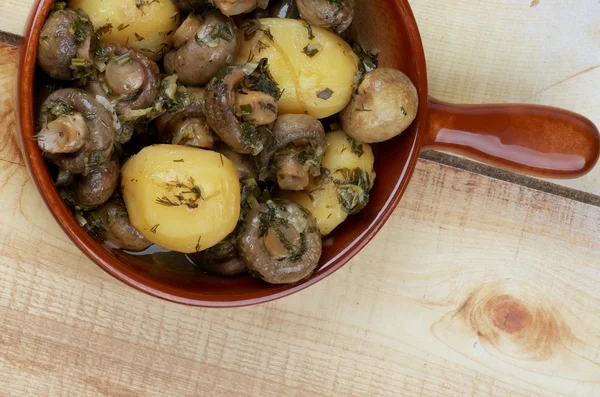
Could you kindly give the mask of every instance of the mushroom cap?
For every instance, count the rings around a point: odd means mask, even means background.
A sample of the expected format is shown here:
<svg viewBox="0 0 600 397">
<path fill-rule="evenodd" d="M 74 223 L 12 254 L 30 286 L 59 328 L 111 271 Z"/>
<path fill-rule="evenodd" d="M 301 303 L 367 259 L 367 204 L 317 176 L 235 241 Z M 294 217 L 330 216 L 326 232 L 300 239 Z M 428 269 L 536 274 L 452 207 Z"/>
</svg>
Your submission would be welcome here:
<svg viewBox="0 0 600 397">
<path fill-rule="evenodd" d="M 104 227 L 97 231 L 104 239 L 121 249 L 137 252 L 142 251 L 153 244 L 144 238 L 131 224 L 126 209 L 125 204 L 120 200 L 111 200 L 95 211 L 102 221 Z"/>
<path fill-rule="evenodd" d="M 394 69 L 376 69 L 366 74 L 358 89 L 358 93 L 342 113 L 340 118 L 343 130 L 356 141 L 367 143 L 377 143 L 391 139 L 405 131 L 416 118 L 419 104 L 419 98 L 417 90 L 410 79 L 403 73 Z"/>
<path fill-rule="evenodd" d="M 78 113 L 82 115 L 89 130 L 89 138 L 83 147 L 78 152 L 70 154 L 45 154 L 46 158 L 63 170 L 75 174 L 81 174 L 96 166 L 100 165 L 108 160 L 113 150 L 116 132 L 113 120 L 112 114 L 89 93 L 75 88 L 68 88 L 58 90 L 49 95 L 42 105 L 38 122 L 41 129 L 56 117 L 51 113 L 58 106 L 68 110 L 73 113 Z"/>
<path fill-rule="evenodd" d="M 354 13 L 354 0 L 339 0 L 335 1 L 329 0 L 297 0 L 296 2 L 301 18 L 317 26 L 327 29 L 331 29 L 340 34 L 346 31 L 353 21 Z"/>
<path fill-rule="evenodd" d="M 322 251 L 322 240 L 314 219 L 304 208 L 288 200 L 278 200 L 261 205 L 249 212 L 244 221 L 239 242 L 239 251 L 251 273 L 269 283 L 274 284 L 289 284 L 297 282 L 311 275 L 317 267 Z M 272 256 L 266 246 L 264 238 L 270 228 L 279 234 L 286 235 L 286 228 L 293 228 L 292 232 L 300 236 L 300 247 L 298 252 L 286 258 Z"/>
<path fill-rule="evenodd" d="M 114 158 L 100 166 L 93 169 L 86 175 L 82 175 L 79 179 L 75 188 L 75 205 L 91 208 L 97 207 L 107 202 L 111 197 L 117 188 L 120 172 L 120 165 L 118 159 Z"/>
<path fill-rule="evenodd" d="M 38 63 L 41 69 L 45 71 L 48 75 L 56 79 L 63 80 L 74 80 L 71 68 L 71 59 L 79 57 L 90 59 L 96 42 L 94 30 L 88 15 L 81 9 L 74 10 L 70 9 L 66 9 L 57 11 L 51 14 L 46 21 L 40 33 L 40 43 L 38 55 Z M 80 51 L 80 47 L 87 47 L 85 54 Z"/>
<path fill-rule="evenodd" d="M 166 54 L 164 58 L 164 67 L 169 74 L 177 74 L 182 84 L 195 86 L 207 84 L 211 79 L 222 68 L 231 64 L 238 48 L 237 27 L 231 19 L 217 12 L 204 13 L 202 18 L 195 14 L 191 14 L 187 19 L 196 19 L 198 23 L 192 24 L 186 20 L 180 29 L 186 29 L 185 34 L 178 31 L 175 35 L 189 37 L 189 40 L 181 42 L 179 47 Z M 192 35 L 189 31 L 190 27 L 199 27 Z"/>
</svg>

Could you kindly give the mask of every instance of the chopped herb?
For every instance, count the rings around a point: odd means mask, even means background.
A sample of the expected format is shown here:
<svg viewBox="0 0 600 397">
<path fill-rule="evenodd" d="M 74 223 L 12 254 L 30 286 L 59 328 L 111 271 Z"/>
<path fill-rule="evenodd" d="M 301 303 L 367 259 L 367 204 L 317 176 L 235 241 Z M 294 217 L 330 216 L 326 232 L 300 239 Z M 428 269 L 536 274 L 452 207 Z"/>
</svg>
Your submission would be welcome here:
<svg viewBox="0 0 600 397">
<path fill-rule="evenodd" d="M 96 30 L 96 34 L 99 36 L 101 36 L 108 33 L 109 34 L 113 33 L 112 32 L 113 27 L 112 23 L 107 23 L 101 26 Z"/>
<path fill-rule="evenodd" d="M 122 23 L 117 27 L 118 31 L 121 31 L 125 29 L 131 25 L 127 24 Z"/>
<path fill-rule="evenodd" d="M 321 99 L 326 100 L 330 99 L 331 97 L 334 93 L 335 92 L 328 88 L 326 88 L 326 89 L 318 93 L 317 92 L 317 97 Z"/>
<path fill-rule="evenodd" d="M 274 37 L 271 32 L 269 27 L 266 28 L 262 30 L 266 37 L 267 36 L 272 42 L 276 41 L 274 39 Z"/>
<path fill-rule="evenodd" d="M 201 250 L 201 242 L 202 236 L 199 236 L 195 249 L 196 249 L 196 252 L 200 252 Z"/>
<path fill-rule="evenodd" d="M 352 45 L 353 50 L 357 55 L 361 61 L 364 71 L 368 73 L 378 68 L 378 56 L 368 51 L 364 50 L 362 46 L 355 41 Z"/>
<path fill-rule="evenodd" d="M 315 36 L 314 36 L 311 24 L 309 22 L 305 21 L 303 21 L 304 26 L 306 29 L 308 33 L 308 38 L 309 40 L 313 40 Z"/>
<path fill-rule="evenodd" d="M 184 159 L 180 159 L 178 160 L 173 160 L 173 162 L 179 163 L 183 163 L 184 161 Z"/>
<path fill-rule="evenodd" d="M 246 41 L 248 41 L 252 39 L 256 33 L 260 29 L 262 25 L 259 20 L 253 19 L 252 19 L 247 21 L 245 26 L 241 27 L 244 31 L 244 36 Z"/>
<path fill-rule="evenodd" d="M 52 10 L 52 12 L 54 12 L 66 9 L 67 7 L 67 3 L 65 2 L 57 2 L 53 5 Z"/>
<path fill-rule="evenodd" d="M 408 115 L 408 114 L 405 108 L 403 107 L 401 107 L 401 111 L 405 117 L 406 116 Z"/>
<path fill-rule="evenodd" d="M 221 165 L 224 166 L 224 163 L 223 156 L 224 155 L 220 154 Z"/>
<path fill-rule="evenodd" d="M 352 153 L 359 157 L 360 159 L 364 153 L 364 148 L 362 143 L 358 142 L 351 137 L 347 135 L 347 139 L 351 146 Z"/>
<path fill-rule="evenodd" d="M 137 40 L 139 41 L 143 41 L 144 39 L 145 38 L 141 36 L 136 32 L 134 32 L 134 34 Z"/>
<path fill-rule="evenodd" d="M 117 56 L 113 59 L 117 65 L 121 66 L 127 63 L 131 60 L 131 56 L 130 52 L 127 52 L 123 54 L 118 56 Z"/>
<path fill-rule="evenodd" d="M 161 224 L 158 224 L 154 226 L 150 229 L 150 233 L 151 232 L 154 234 L 156 234 L 157 230 L 160 225 Z"/>
<path fill-rule="evenodd" d="M 136 7 L 141 11 L 142 15 L 146 15 L 146 14 L 143 9 L 145 6 L 149 6 L 154 3 L 160 3 L 160 0 L 136 0 Z"/>
<path fill-rule="evenodd" d="M 246 77 L 245 84 L 248 89 L 254 91 L 258 91 L 266 93 L 272 96 L 277 101 L 282 97 L 283 92 L 269 71 L 268 62 L 268 58 L 262 58 L 253 72 Z"/>
<path fill-rule="evenodd" d="M 319 51 L 319 49 L 317 46 L 310 44 L 308 44 L 305 48 L 304 46 L 303 52 L 310 58 L 314 57 Z"/>
<path fill-rule="evenodd" d="M 174 202 L 167 197 L 165 196 L 161 197 L 163 198 L 157 198 L 156 203 L 162 205 L 169 207 L 175 207 L 180 206 L 180 204 Z"/>
<path fill-rule="evenodd" d="M 240 106 L 240 116 L 242 116 L 252 114 L 253 110 L 252 105 L 248 104 L 245 104 Z"/>
</svg>

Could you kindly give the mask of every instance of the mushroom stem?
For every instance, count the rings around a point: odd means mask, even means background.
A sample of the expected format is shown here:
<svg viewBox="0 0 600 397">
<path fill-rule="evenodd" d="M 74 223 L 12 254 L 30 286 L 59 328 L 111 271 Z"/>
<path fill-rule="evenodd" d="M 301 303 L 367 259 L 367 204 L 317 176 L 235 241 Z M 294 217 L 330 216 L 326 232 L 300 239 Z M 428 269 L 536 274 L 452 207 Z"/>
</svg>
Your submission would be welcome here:
<svg viewBox="0 0 600 397">
<path fill-rule="evenodd" d="M 106 68 L 105 75 L 106 81 L 109 87 L 115 92 L 122 95 L 129 95 L 139 90 L 143 85 L 145 81 L 145 74 L 143 66 L 138 62 L 130 58 L 125 58 L 121 61 L 114 59 L 109 62 Z"/>
<path fill-rule="evenodd" d="M 280 188 L 284 190 L 299 191 L 305 189 L 309 184 L 309 172 L 295 157 L 295 155 L 290 155 L 276 156 L 277 181 Z"/>
<path fill-rule="evenodd" d="M 80 150 L 84 146 L 88 139 L 89 135 L 89 131 L 84 118 L 79 112 L 71 115 L 63 115 L 45 125 L 37 136 L 38 144 L 40 148 L 43 152 L 54 154 L 63 153 L 74 153 Z"/>
<path fill-rule="evenodd" d="M 262 92 L 254 91 L 236 93 L 235 99 L 236 113 L 242 117 L 245 120 L 257 126 L 272 124 L 277 119 L 278 109 L 277 103 L 271 95 Z"/>
<path fill-rule="evenodd" d="M 267 233 L 263 238 L 264 244 L 267 251 L 271 256 L 281 259 L 288 257 L 290 254 L 282 242 L 277 235 L 272 229 L 268 229 Z"/>
</svg>

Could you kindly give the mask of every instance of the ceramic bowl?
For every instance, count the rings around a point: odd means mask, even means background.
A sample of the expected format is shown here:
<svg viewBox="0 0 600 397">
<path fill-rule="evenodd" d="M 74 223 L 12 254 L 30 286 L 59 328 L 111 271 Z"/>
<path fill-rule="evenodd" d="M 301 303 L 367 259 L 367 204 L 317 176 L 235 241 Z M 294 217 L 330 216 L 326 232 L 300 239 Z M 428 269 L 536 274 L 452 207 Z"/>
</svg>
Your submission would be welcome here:
<svg viewBox="0 0 600 397">
<path fill-rule="evenodd" d="M 54 187 L 50 172 L 35 141 L 30 138 L 36 134 L 34 99 L 42 95 L 40 85 L 36 81 L 36 58 L 41 29 L 52 7 L 53 0 L 40 0 L 35 5 L 21 51 L 17 95 L 22 147 L 29 170 L 51 212 L 74 243 L 105 271 L 129 285 L 157 297 L 184 304 L 208 307 L 236 307 L 267 302 L 295 293 L 328 277 L 347 263 L 377 234 L 395 209 L 411 178 L 421 151 L 435 149 L 453 152 L 518 172 L 553 178 L 571 178 L 583 175 L 596 164 L 599 153 L 599 137 L 597 128 L 588 120 L 571 112 L 547 107 L 518 105 L 457 106 L 431 99 L 428 95 L 426 62 L 418 27 L 407 0 L 356 0 L 356 19 L 352 28 L 364 48 L 379 52 L 380 66 L 403 70 L 416 85 L 420 98 L 418 119 L 401 136 L 385 144 L 375 145 L 377 181 L 368 206 L 360 215 L 351 217 L 332 236 L 324 250 L 320 267 L 310 278 L 293 285 L 270 285 L 250 277 L 227 279 L 204 275 L 167 253 L 144 256 L 134 256 L 107 247 L 86 232 L 79 224 Z"/>
</svg>

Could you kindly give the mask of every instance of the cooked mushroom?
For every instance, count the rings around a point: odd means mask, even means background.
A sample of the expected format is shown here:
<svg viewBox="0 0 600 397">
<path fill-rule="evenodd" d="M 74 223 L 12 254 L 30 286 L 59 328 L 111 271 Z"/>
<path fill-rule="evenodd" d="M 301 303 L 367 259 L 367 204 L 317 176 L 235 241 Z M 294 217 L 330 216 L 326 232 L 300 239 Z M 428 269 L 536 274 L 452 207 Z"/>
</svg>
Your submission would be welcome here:
<svg viewBox="0 0 600 397">
<path fill-rule="evenodd" d="M 74 192 L 74 199 L 77 206 L 89 208 L 95 208 L 107 202 L 111 197 L 115 191 L 118 185 L 120 170 L 119 160 L 115 158 L 93 169 L 86 175 L 82 175 L 77 182 Z"/>
<path fill-rule="evenodd" d="M 354 14 L 354 0 L 297 0 L 296 2 L 301 18 L 317 26 L 324 28 L 333 30 L 337 33 L 340 34 L 347 30 L 352 22 Z"/>
<path fill-rule="evenodd" d="M 299 16 L 298 10 L 296 4 L 296 0 L 277 0 L 269 9 L 269 16 L 277 18 L 288 18 L 297 19 Z"/>
<path fill-rule="evenodd" d="M 245 180 L 255 178 L 257 177 L 257 172 L 249 156 L 238 153 L 230 149 L 225 145 L 221 145 L 215 150 L 223 155 L 233 162 L 237 169 L 240 180 Z"/>
<path fill-rule="evenodd" d="M 345 132 L 359 142 L 372 143 L 382 142 L 391 139 L 406 130 L 416 118 L 419 104 L 419 98 L 417 90 L 409 78 L 402 72 L 392 69 L 376 69 L 366 74 L 358 89 L 358 93 L 341 114 L 341 124 Z"/>
<path fill-rule="evenodd" d="M 93 212 L 101 219 L 101 227 L 97 228 L 97 233 L 107 241 L 116 246 L 117 248 L 136 252 L 142 251 L 150 246 L 152 243 L 146 239 L 131 225 L 125 205 L 121 200 L 111 200 Z"/>
<path fill-rule="evenodd" d="M 189 255 L 189 258 L 201 269 L 209 273 L 225 277 L 233 277 L 241 275 L 248 271 L 244 261 L 239 255 L 237 244 L 237 233 L 234 232 L 219 244 L 205 251 L 198 253 Z"/>
<path fill-rule="evenodd" d="M 201 148 L 212 149 L 214 144 L 214 139 L 205 117 L 202 104 L 203 90 L 196 88 L 186 88 L 191 97 L 190 105 L 182 110 L 166 113 L 162 115 L 155 120 L 155 125 L 159 134 L 163 142 L 178 145 L 192 146 Z"/>
<path fill-rule="evenodd" d="M 164 58 L 164 66 L 169 74 L 177 74 L 181 83 L 185 85 L 205 85 L 222 68 L 232 63 L 238 47 L 237 34 L 237 28 L 232 20 L 217 12 L 210 12 L 202 15 L 190 14 L 174 35 L 174 41 L 175 49 L 166 54 Z"/>
<path fill-rule="evenodd" d="M 173 0 L 173 3 L 179 8 L 186 11 L 193 11 L 197 12 L 205 10 L 210 5 L 214 5 L 225 15 L 230 16 L 237 15 L 249 12 L 255 9 L 259 0 Z"/>
<path fill-rule="evenodd" d="M 235 101 L 236 113 L 241 116 L 242 119 L 251 123 L 256 126 L 267 125 L 272 123 L 276 120 L 278 112 L 278 108 L 276 100 L 271 95 L 257 91 L 238 91 L 235 96 Z"/>
<path fill-rule="evenodd" d="M 70 80 L 74 79 L 71 67 L 72 59 L 77 58 L 87 61 L 92 59 L 96 40 L 93 26 L 87 14 L 82 10 L 63 9 L 55 12 L 49 16 L 40 34 L 38 61 L 41 68 L 51 77 L 62 80 Z"/>
<path fill-rule="evenodd" d="M 317 267 L 322 251 L 322 241 L 314 218 L 300 206 L 288 200 L 268 201 L 246 215 L 239 242 L 239 250 L 245 261 L 246 265 L 253 275 L 273 284 L 285 284 L 297 282 L 311 275 Z"/>
<path fill-rule="evenodd" d="M 86 90 L 96 95 L 102 96 L 115 103 L 114 107 L 117 114 L 121 115 L 129 111 L 144 109 L 151 106 L 159 93 L 159 69 L 156 63 L 143 55 L 127 47 L 116 44 L 103 44 L 102 51 L 98 51 L 103 58 L 98 62 L 104 62 L 105 66 L 104 71 L 93 79 L 89 79 L 86 85 Z"/>
<path fill-rule="evenodd" d="M 268 147 L 261 153 L 261 162 L 264 167 L 272 166 L 276 175 L 279 187 L 284 190 L 303 190 L 309 185 L 309 174 L 320 175 L 320 164 L 326 149 L 325 132 L 320 121 L 309 115 L 294 115 L 290 114 L 280 116 L 275 123 L 273 129 L 273 138 Z"/>
<path fill-rule="evenodd" d="M 68 88 L 55 91 L 42 104 L 39 120 L 41 130 L 36 138 L 40 147 L 48 159 L 62 170 L 74 174 L 78 174 L 86 172 L 93 168 L 104 164 L 111 154 L 116 133 L 112 116 L 109 111 L 89 94 L 81 90 Z"/>
<path fill-rule="evenodd" d="M 205 98 L 205 108 L 208 124 L 223 141 L 238 153 L 258 155 L 263 149 L 266 141 L 270 133 L 266 128 L 256 126 L 249 122 L 240 122 L 236 116 L 235 107 L 236 96 L 234 90 L 244 82 L 246 75 L 242 68 L 238 67 L 228 67 L 219 72 L 207 87 L 207 92 Z"/>
</svg>

